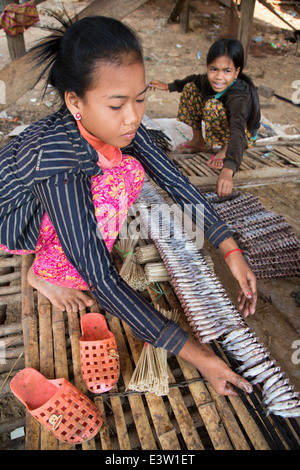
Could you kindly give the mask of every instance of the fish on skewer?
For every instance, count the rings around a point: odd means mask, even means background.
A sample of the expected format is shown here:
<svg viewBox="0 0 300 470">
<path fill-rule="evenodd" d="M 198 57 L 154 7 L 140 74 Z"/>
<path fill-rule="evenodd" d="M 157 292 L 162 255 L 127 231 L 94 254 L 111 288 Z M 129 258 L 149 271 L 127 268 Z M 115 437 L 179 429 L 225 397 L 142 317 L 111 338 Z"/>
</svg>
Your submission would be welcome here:
<svg viewBox="0 0 300 470">
<path fill-rule="evenodd" d="M 222 349 L 227 355 L 232 357 L 240 363 L 237 371 L 250 380 L 253 385 L 262 383 L 263 403 L 269 413 L 278 414 L 283 417 L 300 416 L 300 403 L 297 399 L 298 395 L 284 378 L 281 369 L 270 357 L 268 350 L 258 340 L 250 330 L 238 311 L 232 303 L 214 272 L 206 263 L 196 244 L 185 232 L 182 223 L 178 221 L 176 215 L 170 219 L 170 213 L 164 213 L 165 201 L 150 182 L 146 181 L 143 190 L 144 201 L 140 213 L 159 253 L 169 273 L 172 284 L 193 332 L 203 343 L 215 340 L 219 341 Z M 246 244 L 256 242 L 255 250 L 259 253 L 261 249 L 260 240 L 252 230 L 254 222 L 253 214 L 263 210 L 258 198 L 241 196 L 238 201 L 234 201 L 234 215 L 240 212 L 245 219 L 245 231 L 242 236 Z M 232 202 L 227 201 L 222 204 L 222 212 L 225 217 L 230 216 Z M 245 218 L 244 204 L 251 209 L 249 217 Z M 255 228 L 257 234 L 265 234 L 258 224 Z M 234 217 L 228 219 L 229 224 L 234 225 Z M 270 244 L 270 250 L 274 250 L 274 240 Z M 154 218 L 148 216 L 150 210 Z M 280 244 L 286 243 L 282 237 Z M 152 213 L 152 204 L 156 207 Z M 180 238 L 174 237 L 180 232 Z M 279 225 L 283 222 L 278 219 Z"/>
</svg>

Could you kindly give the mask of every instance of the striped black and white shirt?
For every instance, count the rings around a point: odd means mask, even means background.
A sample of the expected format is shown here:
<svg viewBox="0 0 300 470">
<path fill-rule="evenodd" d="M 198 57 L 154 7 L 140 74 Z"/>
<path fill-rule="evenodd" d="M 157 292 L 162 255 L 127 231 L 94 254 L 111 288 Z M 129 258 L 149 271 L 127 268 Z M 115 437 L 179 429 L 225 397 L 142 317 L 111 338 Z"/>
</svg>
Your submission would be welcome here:
<svg viewBox="0 0 300 470">
<path fill-rule="evenodd" d="M 42 215 L 46 212 L 53 224 L 67 258 L 89 286 L 100 305 L 108 312 L 127 322 L 136 337 L 157 347 L 162 347 L 177 355 L 187 339 L 187 333 L 173 322 L 168 320 L 120 277 L 103 240 L 99 235 L 92 196 L 91 185 L 91 175 L 101 174 L 101 170 L 97 163 L 97 153 L 81 135 L 73 118 L 66 108 L 61 108 L 59 111 L 29 126 L 0 151 L 0 243 L 12 250 L 34 250 L 37 242 Z M 215 248 L 231 235 L 227 227 L 219 218 L 203 196 L 176 167 L 169 158 L 150 137 L 145 127 L 141 125 L 135 139 L 126 151 L 139 160 L 148 175 L 180 205 L 188 204 L 194 207 L 200 204 L 204 206 L 204 233 Z"/>
</svg>

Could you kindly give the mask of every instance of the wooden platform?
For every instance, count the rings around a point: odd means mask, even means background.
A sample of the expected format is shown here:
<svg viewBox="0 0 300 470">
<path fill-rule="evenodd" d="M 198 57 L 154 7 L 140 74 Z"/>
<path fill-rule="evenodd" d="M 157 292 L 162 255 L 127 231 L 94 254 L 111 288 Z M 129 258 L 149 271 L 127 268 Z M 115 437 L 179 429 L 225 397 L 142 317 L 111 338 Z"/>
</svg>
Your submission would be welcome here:
<svg viewBox="0 0 300 470">
<path fill-rule="evenodd" d="M 244 156 L 243 161 L 239 170 L 234 177 L 235 188 L 254 186 L 266 184 L 294 181 L 300 180 L 300 143 L 287 143 L 283 144 L 279 142 L 272 145 L 272 149 L 268 149 L 267 145 L 260 144 L 251 149 L 246 150 Z M 219 171 L 209 168 L 206 163 L 210 155 L 201 153 L 193 154 L 180 154 L 171 152 L 170 156 L 174 162 L 183 173 L 189 177 L 191 182 L 202 189 L 208 191 L 215 190 L 216 181 Z"/>
<path fill-rule="evenodd" d="M 116 336 L 120 356 L 121 376 L 117 386 L 111 391 L 102 395 L 92 396 L 87 391 L 81 376 L 79 356 L 80 316 L 86 312 L 72 313 L 61 312 L 51 306 L 43 296 L 34 294 L 33 289 L 27 284 L 27 271 L 32 262 L 32 255 L 22 256 L 22 323 L 24 354 L 10 373 L 10 378 L 20 367 L 34 367 L 49 378 L 65 377 L 93 399 L 101 411 L 103 418 L 103 425 L 97 437 L 82 445 L 77 445 L 75 449 L 92 450 L 98 449 L 107 450 L 231 450 L 300 449 L 300 428 L 296 419 L 284 420 L 272 416 L 266 417 L 260 405 L 260 393 L 257 389 L 250 397 L 242 394 L 238 397 L 228 398 L 217 396 L 210 386 L 203 381 L 198 371 L 179 358 L 172 356 L 168 358 L 170 390 L 167 396 L 161 397 L 148 393 L 125 392 L 144 344 L 135 338 L 126 324 L 106 314 L 109 327 Z M 20 447 L 29 450 L 51 450 L 62 449 L 71 450 L 75 448 L 58 442 L 49 432 L 41 428 L 37 421 L 28 414 L 26 418 L 26 438 L 19 440 Z M 144 295 L 157 306 L 167 309 L 176 308 L 180 309 L 180 305 L 169 283 L 161 283 L 153 289 L 149 287 Z M 189 329 L 182 311 L 180 322 L 184 328 Z M 12 448 L 14 441 L 8 441 L 2 448 Z M 91 309 L 105 314 L 98 306 Z M 21 426 L 20 418 L 14 422 Z M 216 352 L 222 354 L 215 344 Z M 12 395 L 10 400 L 17 400 Z M 11 332 L 8 337 L 16 334 Z M 157 294 L 160 288 L 162 294 Z M 9 396 L 9 390 L 5 396 Z"/>
</svg>

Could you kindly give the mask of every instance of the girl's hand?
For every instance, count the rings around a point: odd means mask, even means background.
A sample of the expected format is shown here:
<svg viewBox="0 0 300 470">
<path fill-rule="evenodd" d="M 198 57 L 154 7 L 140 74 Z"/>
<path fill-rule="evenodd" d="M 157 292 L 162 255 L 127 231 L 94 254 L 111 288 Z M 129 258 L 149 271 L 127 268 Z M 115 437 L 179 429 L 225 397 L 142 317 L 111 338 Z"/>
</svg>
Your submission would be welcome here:
<svg viewBox="0 0 300 470">
<path fill-rule="evenodd" d="M 236 251 L 228 255 L 225 260 L 234 277 L 236 278 L 239 284 L 240 288 L 238 299 L 239 305 L 239 309 L 243 314 L 246 318 L 249 314 L 253 315 L 255 313 L 257 298 L 256 278 L 254 274 L 251 270 L 240 251 Z"/>
<path fill-rule="evenodd" d="M 228 196 L 232 193 L 233 185 L 233 171 L 230 169 L 226 168 L 222 168 L 222 169 L 219 176 L 217 180 L 216 188 L 216 192 L 219 197 L 223 197 Z"/>
<path fill-rule="evenodd" d="M 154 80 L 150 82 L 148 86 L 151 90 L 155 90 L 156 89 L 164 91 L 168 91 L 168 87 L 167 84 L 157 80 Z"/>
<path fill-rule="evenodd" d="M 252 393 L 252 386 L 247 380 L 237 374 L 220 358 L 213 352 L 209 345 L 203 345 L 200 341 L 190 338 L 188 339 L 179 353 L 179 356 L 197 368 L 201 374 L 210 384 L 218 395 L 231 396 L 236 396 L 238 395 L 234 387 L 236 387 L 247 393 Z"/>
</svg>

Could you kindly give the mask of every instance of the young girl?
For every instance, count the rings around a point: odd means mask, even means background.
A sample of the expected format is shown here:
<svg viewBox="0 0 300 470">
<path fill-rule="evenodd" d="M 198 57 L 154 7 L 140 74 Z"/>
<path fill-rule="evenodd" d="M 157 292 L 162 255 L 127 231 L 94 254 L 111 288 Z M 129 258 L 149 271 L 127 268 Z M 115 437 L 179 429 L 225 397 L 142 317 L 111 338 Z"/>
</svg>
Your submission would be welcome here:
<svg viewBox="0 0 300 470">
<path fill-rule="evenodd" d="M 260 112 L 259 101 L 256 89 L 249 77 L 243 73 L 244 53 L 242 45 L 237 39 L 220 39 L 213 44 L 209 50 L 206 61 L 207 73 L 202 75 L 191 75 L 181 80 L 176 80 L 172 83 L 168 84 L 156 80 L 151 82 L 151 87 L 163 90 L 182 92 L 177 119 L 192 127 L 193 135 L 191 141 L 182 143 L 178 148 L 186 152 L 199 151 L 206 151 L 216 146 L 221 146 L 220 150 L 209 159 L 208 166 L 221 170 L 217 183 L 217 194 L 222 197 L 231 194 L 233 185 L 233 176 L 240 166 L 245 148 L 254 144 L 260 123 Z M 205 126 L 205 140 L 202 134 L 202 121 Z"/>
<path fill-rule="evenodd" d="M 49 72 L 47 81 L 57 89 L 63 102 L 60 110 L 32 125 L 1 150 L 0 165 L 0 248 L 18 254 L 34 252 L 36 257 L 28 276 L 29 283 L 61 310 L 74 311 L 93 305 L 88 289 L 92 291 L 96 299 L 106 311 L 128 323 L 136 337 L 157 347 L 162 347 L 192 363 L 220 394 L 236 394 L 231 384 L 251 392 L 251 385 L 235 373 L 207 347 L 192 339 L 176 324 L 165 317 L 120 278 L 110 256 L 110 250 L 128 210 L 136 198 L 143 184 L 144 170 L 182 206 L 193 205 L 195 221 L 197 205 L 205 206 L 204 229 L 208 240 L 224 254 L 230 253 L 225 259 L 240 286 L 240 306 L 246 316 L 255 312 L 256 280 L 226 226 L 219 218 L 198 190 L 191 185 L 156 144 L 152 142 L 145 128 L 140 124 L 144 113 L 146 86 L 142 49 L 134 33 L 117 20 L 104 17 L 87 17 L 73 24 L 64 22 L 65 31 L 43 42 L 37 49 L 39 60 Z M 123 149 L 131 144 L 131 156 Z"/>
</svg>

